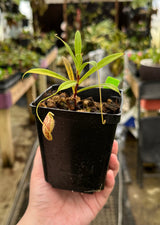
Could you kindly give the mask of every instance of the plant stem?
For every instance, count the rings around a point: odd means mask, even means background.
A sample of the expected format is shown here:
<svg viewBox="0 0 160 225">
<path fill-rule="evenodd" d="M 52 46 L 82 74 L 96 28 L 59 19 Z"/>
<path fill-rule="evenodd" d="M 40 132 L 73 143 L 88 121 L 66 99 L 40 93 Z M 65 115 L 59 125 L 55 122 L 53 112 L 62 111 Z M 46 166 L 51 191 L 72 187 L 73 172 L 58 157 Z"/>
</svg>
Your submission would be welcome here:
<svg viewBox="0 0 160 225">
<path fill-rule="evenodd" d="M 77 79 L 77 83 L 75 87 L 74 98 L 75 104 L 75 108 L 77 105 L 76 99 L 77 93 L 77 92 L 79 84 L 80 77 L 78 71 L 77 72 L 77 77 L 76 75 Z"/>
</svg>

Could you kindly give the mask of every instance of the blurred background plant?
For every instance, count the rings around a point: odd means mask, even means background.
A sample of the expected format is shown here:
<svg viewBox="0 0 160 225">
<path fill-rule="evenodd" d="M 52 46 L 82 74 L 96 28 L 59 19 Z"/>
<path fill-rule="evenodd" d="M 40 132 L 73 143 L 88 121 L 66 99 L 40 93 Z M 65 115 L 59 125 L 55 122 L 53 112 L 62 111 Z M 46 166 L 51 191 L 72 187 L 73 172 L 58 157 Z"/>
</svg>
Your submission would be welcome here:
<svg viewBox="0 0 160 225">
<path fill-rule="evenodd" d="M 132 0 L 131 5 L 133 9 L 135 9 L 141 7 L 146 7 L 147 5 L 148 4 L 152 1 L 148 0 Z"/>
<path fill-rule="evenodd" d="M 32 38 L 30 43 L 29 48 L 33 50 L 38 52 L 43 55 L 47 54 L 49 50 L 53 48 L 56 44 L 56 40 L 57 40 L 55 37 L 55 33 L 53 30 L 52 32 L 46 33 L 34 33 L 34 38 Z"/>
<path fill-rule="evenodd" d="M 6 79 L 10 76 L 14 74 L 14 72 L 12 67 L 2 68 L 0 66 L 0 81 L 4 79 Z"/>
<path fill-rule="evenodd" d="M 147 58 L 148 57 L 148 53 L 145 51 L 129 51 L 127 54 L 129 60 L 133 62 L 135 63 L 133 64 L 136 64 L 137 69 L 139 69 L 141 60 Z"/>
<path fill-rule="evenodd" d="M 18 45 L 11 39 L 6 39 L 6 40 L 0 43 L 0 67 L 5 68 L 12 67 L 12 71 L 19 71 L 23 72 L 27 69 L 29 68 L 38 66 L 40 61 L 41 56 L 40 54 L 36 52 L 26 48 L 20 45 Z"/>
<path fill-rule="evenodd" d="M 19 13 L 20 14 L 14 14 L 10 12 L 7 12 L 5 15 L 5 19 L 7 20 L 7 24 L 11 27 L 12 26 L 17 26 L 20 24 L 18 23 L 22 21 L 27 18 L 23 15 Z"/>
<path fill-rule="evenodd" d="M 1 52 L 0 57 L 0 66 L 6 68 L 9 66 L 13 68 L 15 70 L 23 72 L 27 69 L 33 67 L 35 67 L 39 65 L 40 55 L 33 51 L 28 50 L 20 46 L 13 48 L 10 50 L 5 51 Z"/>
<path fill-rule="evenodd" d="M 159 64 L 160 66 L 160 49 L 157 49 L 154 45 L 153 47 L 146 49 L 143 51 L 130 51 L 127 53 L 128 59 L 132 61 L 136 64 L 137 68 L 138 69 L 139 69 L 141 60 L 144 59 L 152 59 L 152 60 L 154 64 Z"/>
<path fill-rule="evenodd" d="M 13 71 L 13 75 L 16 71 L 21 71 L 22 73 L 30 68 L 39 67 L 41 59 L 54 47 L 56 43 L 55 32 L 43 33 L 38 33 L 38 32 L 33 35 L 29 32 L 24 30 L 20 33 L 18 37 L 14 39 L 5 39 L 4 41 L 0 42 L 0 60 L 1 74 L 1 78 L 10 75 Z M 3 76 L 3 75 L 6 71 L 6 76 Z M 12 70 L 7 68 L 12 68 Z"/>
<path fill-rule="evenodd" d="M 33 25 L 34 32 L 40 32 L 39 16 L 40 15 L 42 16 L 45 12 L 47 10 L 48 6 L 45 2 L 45 0 L 30 0 L 30 4 L 32 8 L 33 24 Z"/>
<path fill-rule="evenodd" d="M 155 46 L 151 47 L 153 48 L 148 49 L 149 58 L 151 58 L 154 64 L 159 64 L 160 66 L 160 48 L 158 48 Z"/>
</svg>

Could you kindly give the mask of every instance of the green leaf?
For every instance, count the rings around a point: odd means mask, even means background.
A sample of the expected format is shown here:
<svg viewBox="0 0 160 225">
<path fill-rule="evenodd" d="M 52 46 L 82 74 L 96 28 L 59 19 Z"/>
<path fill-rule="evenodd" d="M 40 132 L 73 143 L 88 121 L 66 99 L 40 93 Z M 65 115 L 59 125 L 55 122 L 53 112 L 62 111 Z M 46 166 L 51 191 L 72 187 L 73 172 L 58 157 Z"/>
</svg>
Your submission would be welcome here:
<svg viewBox="0 0 160 225">
<path fill-rule="evenodd" d="M 121 95 L 119 90 L 118 87 L 115 86 L 115 85 L 107 83 L 101 83 L 103 84 L 98 84 L 86 87 L 82 88 L 77 91 L 77 93 L 79 93 L 83 91 L 90 90 L 88 89 L 103 87 L 104 88 L 108 88 L 113 90 L 118 93 L 120 94 L 118 95 Z"/>
<path fill-rule="evenodd" d="M 108 64 L 112 62 L 122 56 L 123 56 L 123 53 L 117 53 L 107 56 L 97 63 L 97 66 L 92 67 L 87 73 L 83 75 L 83 76 L 80 80 L 79 84 L 80 84 L 87 78 L 96 71 L 102 68 Z"/>
<path fill-rule="evenodd" d="M 97 62 L 95 61 L 88 61 L 90 62 L 86 62 L 82 64 L 80 68 L 79 73 L 81 73 L 84 68 L 89 64 L 90 64 L 96 67 L 97 66 Z"/>
<path fill-rule="evenodd" d="M 75 55 L 80 54 L 81 54 L 81 45 L 82 47 L 81 35 L 79 31 L 76 31 L 75 38 Z"/>
<path fill-rule="evenodd" d="M 81 35 L 79 31 L 76 31 L 75 36 L 75 55 L 77 60 L 78 66 L 78 70 L 79 68 L 82 63 L 82 57 L 81 52 L 82 44 Z"/>
<path fill-rule="evenodd" d="M 77 68 L 78 65 L 77 60 L 73 53 L 73 52 L 68 44 L 59 37 L 56 35 L 57 38 L 62 41 L 66 48 L 68 52 L 72 58 L 75 64 L 76 68 Z"/>
<path fill-rule="evenodd" d="M 77 82 L 76 81 L 72 81 L 68 80 L 68 81 L 63 82 L 59 87 L 57 91 L 57 93 L 60 91 L 70 88 L 76 85 Z"/>
<path fill-rule="evenodd" d="M 47 69 L 39 68 L 34 68 L 36 69 L 31 69 L 24 73 L 22 77 L 22 79 L 23 79 L 25 75 L 29 73 L 42 75 L 47 76 L 48 76 L 59 79 L 59 80 L 68 81 L 68 79 L 63 76 L 52 71 Z"/>
</svg>

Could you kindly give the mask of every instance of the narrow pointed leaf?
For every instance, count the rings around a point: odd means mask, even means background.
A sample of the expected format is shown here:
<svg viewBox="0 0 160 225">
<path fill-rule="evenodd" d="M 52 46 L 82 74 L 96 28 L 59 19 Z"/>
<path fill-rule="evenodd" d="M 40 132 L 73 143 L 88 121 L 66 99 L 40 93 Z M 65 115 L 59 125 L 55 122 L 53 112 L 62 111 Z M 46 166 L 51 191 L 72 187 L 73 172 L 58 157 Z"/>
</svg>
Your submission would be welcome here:
<svg viewBox="0 0 160 225">
<path fill-rule="evenodd" d="M 68 59 L 64 57 L 62 57 L 64 63 L 68 76 L 70 80 L 74 80 L 74 76 L 72 68 L 70 63 Z"/>
<path fill-rule="evenodd" d="M 76 57 L 77 63 L 77 68 L 76 66 L 77 71 L 79 71 L 81 66 L 83 62 L 83 59 L 81 54 L 78 55 L 77 53 Z"/>
<path fill-rule="evenodd" d="M 72 68 L 70 63 L 68 59 L 64 57 L 62 57 L 64 63 L 68 76 L 70 80 L 74 80 L 74 76 Z M 75 87 L 72 87 L 73 93 L 75 93 Z"/>
<path fill-rule="evenodd" d="M 59 37 L 56 35 L 57 38 L 62 41 L 66 48 L 68 52 L 72 58 L 77 68 L 77 60 L 73 53 L 73 52 L 68 44 Z"/>
<path fill-rule="evenodd" d="M 82 63 L 82 57 L 81 52 L 82 44 L 81 35 L 79 31 L 77 31 L 75 35 L 75 54 L 78 65 L 78 70 L 79 68 Z"/>
<path fill-rule="evenodd" d="M 60 91 L 70 88 L 76 85 L 77 82 L 76 81 L 72 81 L 68 80 L 68 81 L 62 83 L 59 87 L 57 91 L 57 93 Z"/>
<path fill-rule="evenodd" d="M 67 81 L 68 79 L 63 76 L 52 71 L 47 69 L 39 68 L 34 68 L 36 69 L 31 69 L 24 73 L 22 77 L 22 79 L 23 79 L 25 75 L 29 73 L 42 75 L 47 76 L 48 76 L 59 79 L 60 80 Z"/>
<path fill-rule="evenodd" d="M 83 76 L 80 80 L 79 84 L 80 84 L 87 78 L 96 71 L 102 68 L 108 64 L 112 62 L 122 56 L 123 56 L 123 53 L 117 53 L 107 56 L 97 63 L 97 66 L 92 67 L 87 73 L 83 75 Z"/>
<path fill-rule="evenodd" d="M 120 92 L 118 88 L 118 87 L 115 86 L 115 85 L 107 83 L 101 83 L 103 84 L 98 84 L 86 87 L 82 88 L 77 91 L 77 93 L 79 93 L 83 91 L 90 90 L 88 89 L 103 87 L 104 88 L 108 88 L 113 90 L 118 93 L 119 93 L 120 96 Z"/>
<path fill-rule="evenodd" d="M 75 55 L 77 55 L 81 54 L 81 45 L 82 47 L 81 35 L 79 31 L 77 31 L 75 35 Z"/>
</svg>

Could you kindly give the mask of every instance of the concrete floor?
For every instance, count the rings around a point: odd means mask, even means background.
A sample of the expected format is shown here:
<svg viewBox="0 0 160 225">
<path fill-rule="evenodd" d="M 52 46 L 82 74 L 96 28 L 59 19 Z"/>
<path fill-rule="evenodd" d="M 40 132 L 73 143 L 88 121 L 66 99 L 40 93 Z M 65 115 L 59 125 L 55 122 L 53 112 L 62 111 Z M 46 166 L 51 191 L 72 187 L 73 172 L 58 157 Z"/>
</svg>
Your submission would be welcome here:
<svg viewBox="0 0 160 225">
<path fill-rule="evenodd" d="M 155 178 L 150 176 L 144 177 L 144 185 L 141 189 L 137 183 L 136 177 L 137 159 L 137 141 L 129 132 L 127 135 L 124 153 L 131 178 L 131 183 L 127 185 L 126 185 L 130 207 L 132 211 L 133 217 L 134 215 L 136 225 L 160 225 L 160 177 Z M 155 175 L 151 172 L 150 173 L 151 175 Z"/>
<path fill-rule="evenodd" d="M 36 130 L 34 124 L 30 124 L 30 120 L 28 111 L 27 107 L 22 106 L 18 105 L 16 105 L 11 108 L 11 120 L 12 126 L 13 140 L 15 156 L 15 162 L 13 168 L 0 168 L 0 181 L 1 179 L 0 186 L 0 223 L 1 225 L 5 225 L 12 206 L 13 202 L 17 189 L 18 183 L 19 183 L 23 173 L 31 149 L 36 137 Z"/>
</svg>

